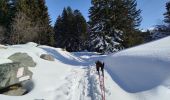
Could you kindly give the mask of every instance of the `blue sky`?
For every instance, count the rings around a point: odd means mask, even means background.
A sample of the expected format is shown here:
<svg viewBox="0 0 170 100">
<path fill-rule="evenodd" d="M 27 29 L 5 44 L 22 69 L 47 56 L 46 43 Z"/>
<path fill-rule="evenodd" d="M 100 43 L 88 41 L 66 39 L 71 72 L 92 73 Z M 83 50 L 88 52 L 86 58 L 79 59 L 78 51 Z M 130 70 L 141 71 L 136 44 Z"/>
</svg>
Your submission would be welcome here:
<svg viewBox="0 0 170 100">
<path fill-rule="evenodd" d="M 140 27 L 141 29 L 145 29 L 153 27 L 155 25 L 164 23 L 162 22 L 163 18 L 163 14 L 166 10 L 165 9 L 165 5 L 168 0 L 137 0 L 138 4 L 138 9 L 139 7 L 142 11 L 141 15 L 143 19 Z M 52 26 L 55 23 L 57 16 L 61 14 L 64 7 L 71 6 L 71 8 L 80 10 L 88 22 L 88 9 L 90 8 L 91 4 L 91 0 L 46 0 L 46 4 L 48 7 L 50 18 L 51 16 Z"/>
</svg>

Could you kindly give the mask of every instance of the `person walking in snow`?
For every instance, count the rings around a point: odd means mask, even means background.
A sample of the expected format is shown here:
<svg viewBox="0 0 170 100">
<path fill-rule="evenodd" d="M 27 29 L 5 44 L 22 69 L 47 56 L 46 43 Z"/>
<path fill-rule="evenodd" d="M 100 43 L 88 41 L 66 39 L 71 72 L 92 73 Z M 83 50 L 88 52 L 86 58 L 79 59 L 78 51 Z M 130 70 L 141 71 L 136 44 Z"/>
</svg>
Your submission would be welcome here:
<svg viewBox="0 0 170 100">
<path fill-rule="evenodd" d="M 99 83 L 101 91 L 101 94 L 102 100 L 105 100 L 105 90 L 104 77 L 104 61 L 102 64 L 102 62 L 98 60 L 99 61 L 94 62 L 96 63 L 96 69 L 98 73 L 99 77 Z M 100 74 L 100 68 L 102 72 L 102 77 Z"/>
<path fill-rule="evenodd" d="M 100 74 L 100 68 L 102 72 L 103 77 L 104 75 L 104 61 L 102 64 L 102 62 L 98 60 L 99 61 L 94 62 L 96 63 L 96 69 L 98 73 L 99 76 Z"/>
</svg>

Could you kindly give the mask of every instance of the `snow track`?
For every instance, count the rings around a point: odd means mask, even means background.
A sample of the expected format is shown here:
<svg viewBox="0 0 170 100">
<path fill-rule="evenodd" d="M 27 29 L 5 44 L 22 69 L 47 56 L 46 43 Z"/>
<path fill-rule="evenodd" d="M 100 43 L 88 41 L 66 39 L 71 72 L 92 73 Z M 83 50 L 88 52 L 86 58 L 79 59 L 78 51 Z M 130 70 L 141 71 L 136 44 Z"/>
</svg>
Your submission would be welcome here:
<svg viewBox="0 0 170 100">
<path fill-rule="evenodd" d="M 82 76 L 80 71 L 73 69 L 71 71 L 71 73 L 70 73 L 66 76 L 63 78 L 64 83 L 55 90 L 59 93 L 56 94 L 56 96 L 55 100 L 79 100 L 74 98 L 78 97 L 79 96 L 75 96 L 75 92 L 76 92 L 75 90 L 78 85 L 78 83 L 80 79 Z"/>
<path fill-rule="evenodd" d="M 101 94 L 99 84 L 98 76 L 95 69 L 95 66 L 89 66 L 88 71 L 88 76 L 89 80 L 88 78 L 90 86 L 89 85 L 90 89 L 89 87 L 89 92 L 91 95 L 92 100 L 101 100 Z"/>
<path fill-rule="evenodd" d="M 64 83 L 56 89 L 57 93 L 55 97 L 56 100 L 101 100 L 101 94 L 99 84 L 98 75 L 96 73 L 95 67 L 93 66 L 88 66 L 90 67 L 83 68 L 79 68 L 75 69 L 75 68 L 71 70 L 71 73 L 64 77 L 63 80 L 65 80 L 65 83 Z"/>
</svg>

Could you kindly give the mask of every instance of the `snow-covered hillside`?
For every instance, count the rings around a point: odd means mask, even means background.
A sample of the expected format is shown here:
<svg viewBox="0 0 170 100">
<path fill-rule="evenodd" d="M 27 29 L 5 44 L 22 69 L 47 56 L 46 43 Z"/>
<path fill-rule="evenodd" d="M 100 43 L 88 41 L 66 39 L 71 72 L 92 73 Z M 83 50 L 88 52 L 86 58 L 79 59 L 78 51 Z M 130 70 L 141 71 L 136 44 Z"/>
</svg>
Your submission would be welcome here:
<svg viewBox="0 0 170 100">
<path fill-rule="evenodd" d="M 12 62 L 7 58 L 11 55 L 17 52 L 24 52 L 29 54 L 37 64 L 36 67 L 30 69 L 33 73 L 33 77 L 32 82 L 28 83 L 27 87 L 31 90 L 29 93 L 23 96 L 14 96 L 0 95 L 0 100 L 101 100 L 101 92 L 99 84 L 98 76 L 95 69 L 95 60 L 101 60 L 105 62 L 105 84 L 106 100 L 169 100 L 170 96 L 170 41 L 170 37 L 168 37 L 163 39 L 150 43 L 139 46 L 122 51 L 114 54 L 106 55 L 101 55 L 96 53 L 84 52 L 78 52 L 70 53 L 63 50 L 59 48 L 55 48 L 47 46 L 38 46 L 34 43 L 30 43 L 21 45 L 3 46 L 8 49 L 0 49 L 0 63 L 5 63 Z M 49 54 L 54 55 L 55 61 L 49 61 L 41 59 L 40 56 L 42 54 Z"/>
<path fill-rule="evenodd" d="M 166 38 L 146 44 L 135 47 L 125 50 L 122 51 L 113 55 L 108 56 L 105 60 L 107 70 L 114 81 L 127 93 L 136 97 L 138 97 L 134 99 L 141 100 L 169 100 L 170 96 L 170 44 L 169 46 L 170 41 L 170 37 L 166 37 Z M 131 98 L 129 99 L 125 99 L 128 100 L 132 100 Z"/>
</svg>

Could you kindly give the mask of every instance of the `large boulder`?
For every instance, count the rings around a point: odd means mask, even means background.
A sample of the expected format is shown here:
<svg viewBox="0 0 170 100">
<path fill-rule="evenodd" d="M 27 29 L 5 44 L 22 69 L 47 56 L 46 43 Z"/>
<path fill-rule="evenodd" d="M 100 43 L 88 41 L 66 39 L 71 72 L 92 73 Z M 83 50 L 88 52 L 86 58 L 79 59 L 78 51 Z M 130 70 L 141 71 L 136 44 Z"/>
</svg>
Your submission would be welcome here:
<svg viewBox="0 0 170 100">
<path fill-rule="evenodd" d="M 30 67 L 35 67 L 36 65 L 36 64 L 30 56 L 29 56 L 25 53 L 16 53 L 12 55 L 7 59 L 9 59 L 13 62 L 8 62 L 4 64 L 0 64 L 0 94 L 3 94 L 17 96 L 25 94 L 27 91 L 27 89 L 23 88 L 21 84 L 22 84 L 27 81 L 32 79 L 32 77 L 33 73 L 27 68 Z M 18 86 L 19 84 L 19 88 Z M 16 88 L 13 88 L 14 87 Z"/>
<path fill-rule="evenodd" d="M 0 89 L 2 89 L 8 87 L 12 85 L 18 84 L 27 80 L 30 80 L 32 77 L 32 72 L 30 71 L 29 70 L 27 66 L 22 66 L 24 65 L 18 62 L 15 62 L 13 63 L 0 64 Z"/>
<path fill-rule="evenodd" d="M 21 96 L 27 93 L 27 89 L 23 88 L 20 84 L 16 84 L 16 85 L 11 86 L 5 89 L 4 90 L 2 94 L 6 95 L 15 96 Z"/>
<path fill-rule="evenodd" d="M 11 61 L 16 62 L 20 62 L 21 64 L 21 65 L 29 67 L 35 67 L 36 65 L 37 64 L 33 61 L 32 57 L 31 57 L 26 53 L 16 53 L 12 55 L 7 59 L 13 60 Z"/>
<path fill-rule="evenodd" d="M 51 55 L 47 54 L 43 54 L 39 57 L 45 60 L 52 61 L 54 61 L 54 57 Z"/>
</svg>

